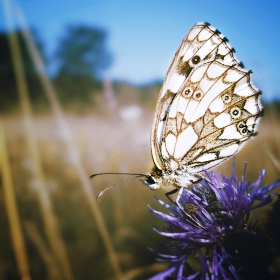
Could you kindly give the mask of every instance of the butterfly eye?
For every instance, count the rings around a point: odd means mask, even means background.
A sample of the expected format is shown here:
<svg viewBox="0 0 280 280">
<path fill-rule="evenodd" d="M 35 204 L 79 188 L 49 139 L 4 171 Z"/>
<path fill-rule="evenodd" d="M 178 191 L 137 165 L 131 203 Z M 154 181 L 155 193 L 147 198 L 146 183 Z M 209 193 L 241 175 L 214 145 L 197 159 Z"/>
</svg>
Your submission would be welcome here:
<svg viewBox="0 0 280 280">
<path fill-rule="evenodd" d="M 193 65 L 194 64 L 198 64 L 200 61 L 201 60 L 199 56 L 197 55 L 193 57 L 192 60 Z"/>
<path fill-rule="evenodd" d="M 232 118 L 237 119 L 241 116 L 241 109 L 237 107 L 233 107 L 230 111 L 230 114 Z"/>
<path fill-rule="evenodd" d="M 156 183 L 156 182 L 153 176 L 149 175 L 151 176 L 148 176 L 146 182 L 150 185 L 152 185 Z"/>
<path fill-rule="evenodd" d="M 224 94 L 222 97 L 223 102 L 226 104 L 230 103 L 231 101 L 232 100 L 230 95 L 228 94 Z"/>
<path fill-rule="evenodd" d="M 192 89 L 188 87 L 189 88 L 186 88 L 183 92 L 183 97 L 187 98 L 191 97 L 191 96 L 193 92 L 193 90 Z"/>
<path fill-rule="evenodd" d="M 200 100 L 202 99 L 203 93 L 200 91 L 196 91 L 193 96 L 194 99 L 199 101 Z"/>
</svg>

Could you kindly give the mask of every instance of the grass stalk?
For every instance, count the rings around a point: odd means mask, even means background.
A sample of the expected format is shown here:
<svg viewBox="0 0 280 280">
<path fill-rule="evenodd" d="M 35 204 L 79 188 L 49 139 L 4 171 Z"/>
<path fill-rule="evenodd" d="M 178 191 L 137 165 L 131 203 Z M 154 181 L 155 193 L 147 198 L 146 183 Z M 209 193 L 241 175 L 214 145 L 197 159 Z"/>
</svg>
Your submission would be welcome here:
<svg viewBox="0 0 280 280">
<path fill-rule="evenodd" d="M 1 122 L 0 127 L 0 162 L 2 177 L 4 198 L 9 224 L 12 242 L 16 258 L 16 260 L 20 276 L 22 280 L 30 280 L 29 268 L 26 251 L 23 232 L 21 227 L 19 215 L 16 202 L 16 196 L 14 190 L 12 179 L 12 175 L 10 163 L 8 157 L 8 155 L 3 126 Z"/>
<path fill-rule="evenodd" d="M 56 280 L 60 280 L 60 273 L 61 272 L 57 271 L 57 267 L 58 266 L 54 265 L 55 260 L 52 253 L 49 249 L 44 239 L 40 234 L 38 228 L 34 222 L 29 221 L 25 220 L 27 221 L 23 221 L 23 226 L 26 232 L 28 237 L 30 238 L 35 245 L 40 255 L 46 266 L 48 272 L 47 273 L 47 279 Z"/>
<path fill-rule="evenodd" d="M 34 162 L 34 177 L 38 185 L 37 193 L 40 206 L 44 223 L 45 231 L 51 247 L 56 259 L 56 264 L 58 267 L 58 271 L 62 270 L 61 274 L 65 275 L 60 278 L 64 278 L 69 280 L 73 279 L 64 244 L 59 232 L 57 219 L 53 211 L 51 199 L 45 185 L 45 180 L 41 164 L 39 151 L 36 136 L 35 138 L 36 132 L 34 125 L 30 101 L 29 99 L 27 86 L 24 74 L 21 55 L 18 40 L 15 33 L 13 32 L 14 28 L 13 23 L 10 4 L 10 0 L 3 0 L 4 10 L 6 20 L 9 32 L 8 37 L 12 56 L 12 60 L 16 78 L 21 108 L 22 110 L 24 124 L 29 152 Z"/>
<path fill-rule="evenodd" d="M 79 178 L 82 184 L 82 189 L 91 211 L 93 215 L 108 253 L 111 264 L 117 279 L 122 279 L 122 273 L 118 261 L 116 253 L 113 246 L 107 229 L 103 218 L 98 206 L 98 202 L 96 200 L 96 195 L 90 183 L 89 176 L 86 172 L 81 159 L 79 150 L 76 144 L 72 133 L 64 115 L 56 95 L 55 90 L 45 71 L 44 63 L 28 29 L 24 16 L 19 7 L 17 6 L 15 11 L 18 19 L 23 31 L 23 35 L 27 44 L 30 54 L 35 66 L 42 84 L 45 90 L 55 116 L 59 130 L 64 132 L 64 137 L 67 147 L 68 153 L 71 154 L 71 158 L 75 159 L 76 170 Z"/>
</svg>

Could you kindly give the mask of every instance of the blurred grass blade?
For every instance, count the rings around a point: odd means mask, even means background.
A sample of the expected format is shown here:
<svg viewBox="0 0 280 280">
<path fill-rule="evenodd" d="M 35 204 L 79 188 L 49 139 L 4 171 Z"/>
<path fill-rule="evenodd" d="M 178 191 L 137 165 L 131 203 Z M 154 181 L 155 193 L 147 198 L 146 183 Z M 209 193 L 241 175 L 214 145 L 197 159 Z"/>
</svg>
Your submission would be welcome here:
<svg viewBox="0 0 280 280">
<path fill-rule="evenodd" d="M 46 266 L 48 272 L 48 276 L 46 279 L 56 280 L 60 280 L 59 271 L 57 269 L 56 265 L 54 265 L 55 260 L 53 256 L 49 250 L 47 245 L 45 241 L 41 236 L 35 223 L 30 221 L 23 221 L 23 226 L 26 232 L 28 237 L 32 240 L 41 256 Z"/>
<path fill-rule="evenodd" d="M 264 142 L 262 145 L 267 154 L 274 165 L 278 170 L 280 173 L 280 164 L 278 159 L 273 154 L 269 149 L 267 145 Z"/>
<path fill-rule="evenodd" d="M 67 145 L 67 149 L 71 159 L 74 159 L 77 172 L 80 180 L 82 184 L 83 190 L 86 200 L 89 204 L 90 209 L 96 220 L 97 225 L 106 248 L 108 252 L 110 261 L 114 270 L 117 279 L 122 279 L 122 274 L 115 251 L 111 242 L 110 237 L 101 213 L 100 212 L 96 199 L 96 195 L 93 190 L 89 179 L 89 176 L 86 172 L 83 166 L 79 151 L 67 122 L 65 118 L 53 87 L 46 74 L 43 61 L 37 48 L 33 41 L 25 20 L 20 8 L 17 5 L 15 10 L 20 24 L 23 30 L 23 35 L 28 47 L 32 59 L 38 72 L 39 77 L 49 99 L 59 127 L 59 131 L 64 132 L 63 136 Z"/>
<path fill-rule="evenodd" d="M 20 224 L 20 220 L 16 203 L 16 200 L 12 181 L 12 177 L 10 164 L 8 158 L 8 154 L 5 139 L 4 131 L 2 123 L 0 123 L 0 162 L 2 178 L 4 199 L 6 207 L 10 229 L 12 242 L 15 253 L 18 269 L 22 280 L 30 280 L 29 268 L 28 264 L 26 251 L 22 229 Z"/>
<path fill-rule="evenodd" d="M 273 162 L 277 168 L 280 173 L 280 162 L 279 164 L 280 148 L 279 141 L 277 136 L 279 129 L 277 129 L 276 124 L 278 124 L 276 117 L 278 114 L 277 110 L 276 112 L 274 106 L 270 106 L 269 110 L 268 111 L 270 120 L 271 120 L 272 133 L 275 147 L 277 152 L 276 156 L 277 157 L 273 156 Z"/>
<path fill-rule="evenodd" d="M 117 114 L 117 102 L 113 88 L 112 82 L 108 74 L 106 75 L 105 75 L 103 84 L 104 86 L 104 95 L 106 100 L 107 108 L 108 106 L 109 117 L 111 129 L 116 129 L 117 131 L 117 124 L 116 119 L 118 115 Z"/>
<path fill-rule="evenodd" d="M 10 0 L 3 0 L 4 10 L 7 24 L 9 32 L 8 37 L 10 46 L 13 65 L 14 67 L 20 101 L 22 112 L 23 113 L 24 127 L 26 134 L 29 152 L 34 162 L 34 178 L 38 184 L 37 194 L 42 213 L 46 234 L 53 252 L 57 261 L 55 263 L 58 267 L 58 271 L 62 270 L 63 271 L 61 279 L 65 278 L 70 280 L 73 279 L 64 244 L 59 232 L 56 218 L 53 212 L 51 200 L 45 186 L 45 180 L 40 160 L 40 156 L 36 139 L 36 133 L 33 122 L 30 102 L 26 83 L 23 68 L 20 50 L 18 40 L 15 33 L 13 31 L 14 28 L 10 10 Z"/>
</svg>

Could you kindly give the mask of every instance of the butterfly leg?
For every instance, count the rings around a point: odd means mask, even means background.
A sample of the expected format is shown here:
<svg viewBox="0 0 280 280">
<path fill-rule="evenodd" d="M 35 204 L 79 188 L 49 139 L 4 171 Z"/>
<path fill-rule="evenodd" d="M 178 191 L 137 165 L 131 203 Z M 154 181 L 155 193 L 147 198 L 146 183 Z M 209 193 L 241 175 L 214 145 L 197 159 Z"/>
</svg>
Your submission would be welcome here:
<svg viewBox="0 0 280 280">
<path fill-rule="evenodd" d="M 173 189 L 173 190 L 166 193 L 165 194 L 168 199 L 174 204 L 175 204 L 175 203 L 170 196 L 178 192 L 179 190 L 180 189 L 177 188 Z"/>
<path fill-rule="evenodd" d="M 192 185 L 193 184 L 196 184 L 202 181 L 204 179 L 200 178 L 199 179 L 195 181 L 191 180 Z"/>
</svg>

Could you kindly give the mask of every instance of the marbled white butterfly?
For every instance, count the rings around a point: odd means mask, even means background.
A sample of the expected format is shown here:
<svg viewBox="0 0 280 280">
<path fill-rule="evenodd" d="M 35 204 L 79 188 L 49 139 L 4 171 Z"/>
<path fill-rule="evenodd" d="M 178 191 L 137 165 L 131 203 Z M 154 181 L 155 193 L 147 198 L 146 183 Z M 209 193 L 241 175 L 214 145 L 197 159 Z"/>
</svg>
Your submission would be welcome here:
<svg viewBox="0 0 280 280">
<path fill-rule="evenodd" d="M 147 177 L 143 182 L 151 189 L 166 188 L 170 189 L 186 187 L 200 179 L 198 172 L 211 168 L 232 156 L 241 148 L 245 141 L 256 135 L 257 127 L 263 112 L 260 97 L 261 93 L 251 82 L 251 71 L 245 70 L 243 65 L 235 56 L 235 51 L 221 33 L 207 23 L 198 23 L 192 27 L 183 40 L 177 51 L 169 68 L 158 98 L 151 134 L 151 151 L 155 165 L 150 174 L 146 175 L 140 174 L 131 174 L 137 177 L 143 176 Z"/>
</svg>

